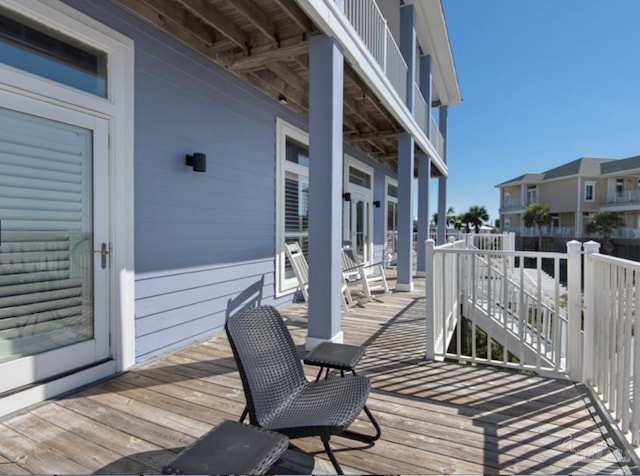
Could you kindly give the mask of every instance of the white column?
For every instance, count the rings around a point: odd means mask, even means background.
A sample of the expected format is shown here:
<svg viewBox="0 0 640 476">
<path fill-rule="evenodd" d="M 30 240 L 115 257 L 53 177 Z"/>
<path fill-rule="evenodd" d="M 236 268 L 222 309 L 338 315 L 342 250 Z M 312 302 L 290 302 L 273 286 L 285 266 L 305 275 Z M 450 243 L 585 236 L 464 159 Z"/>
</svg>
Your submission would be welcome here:
<svg viewBox="0 0 640 476">
<path fill-rule="evenodd" d="M 592 255 L 598 253 L 600 248 L 600 244 L 594 241 L 584 242 L 584 305 L 585 309 L 584 318 L 584 328 L 583 359 L 584 365 L 582 383 L 593 383 L 594 377 L 595 328 L 595 321 L 596 317 L 595 310 L 595 298 L 596 294 L 595 283 L 595 264 Z"/>
<path fill-rule="evenodd" d="M 568 314 L 568 327 L 567 331 L 568 335 L 567 364 L 570 378 L 576 382 L 581 382 L 583 375 L 583 363 L 581 351 L 581 320 L 582 312 L 581 299 L 582 295 L 581 284 L 581 243 L 575 240 L 573 240 L 567 243 L 567 248 L 568 258 L 567 262 Z"/>
<path fill-rule="evenodd" d="M 335 39 L 322 35 L 315 35 L 310 38 L 309 122 L 309 274 L 308 333 L 306 341 L 307 348 L 312 348 L 322 341 L 342 342 L 341 319 L 341 287 L 342 201 L 343 155 L 343 54 L 340 46 Z"/>
</svg>

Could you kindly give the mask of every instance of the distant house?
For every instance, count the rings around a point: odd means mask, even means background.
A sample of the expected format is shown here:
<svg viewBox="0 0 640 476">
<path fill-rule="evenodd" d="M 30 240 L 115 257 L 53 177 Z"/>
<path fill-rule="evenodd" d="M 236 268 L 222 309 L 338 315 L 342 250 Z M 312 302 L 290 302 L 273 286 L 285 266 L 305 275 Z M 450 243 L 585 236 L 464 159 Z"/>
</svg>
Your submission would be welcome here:
<svg viewBox="0 0 640 476">
<path fill-rule="evenodd" d="M 419 230 L 426 238 L 429 218 L 428 188 L 432 178 L 446 190 L 447 109 L 462 101 L 440 0 L 214 0 L 0 0 L 0 396 L 0 413 L 5 413 L 113 374 L 200 339 L 220 333 L 233 303 L 248 290 L 256 290 L 260 302 L 279 306 L 292 302 L 297 284 L 284 253 L 285 241 L 299 241 L 307 254 L 311 271 L 308 343 L 341 339 L 339 250 L 343 240 L 351 241 L 364 261 L 381 261 L 387 235 L 397 232 L 398 291 L 413 288 L 411 185 L 416 172 L 420 185 Z M 446 209 L 443 197 L 437 209 Z"/>
<path fill-rule="evenodd" d="M 524 227 L 523 215 L 527 207 L 532 203 L 541 202 L 549 205 L 552 218 L 551 224 L 543 229 L 544 236 L 566 239 L 585 238 L 585 225 L 593 214 L 600 211 L 622 212 L 627 226 L 616 232 L 615 237 L 622 238 L 640 238 L 640 155 L 624 159 L 581 158 L 541 173 L 528 173 L 496 185 L 500 192 L 500 218 L 503 231 L 515 232 L 521 236 L 537 236 L 537 229 Z"/>
</svg>

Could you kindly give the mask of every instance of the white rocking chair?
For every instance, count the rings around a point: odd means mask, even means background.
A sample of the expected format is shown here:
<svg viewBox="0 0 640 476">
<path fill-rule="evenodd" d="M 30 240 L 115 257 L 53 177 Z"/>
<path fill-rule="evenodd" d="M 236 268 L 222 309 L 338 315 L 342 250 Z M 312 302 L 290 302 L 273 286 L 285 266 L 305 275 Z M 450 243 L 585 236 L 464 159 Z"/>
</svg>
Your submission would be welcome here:
<svg viewBox="0 0 640 476">
<path fill-rule="evenodd" d="M 353 248 L 349 243 L 344 245 L 342 251 L 342 271 L 345 279 L 359 281 L 362 283 L 362 291 L 367 300 L 373 299 L 372 291 L 383 291 L 383 293 L 389 293 L 389 288 L 386 279 L 383 263 L 378 263 L 367 265 L 360 263 L 358 257 Z"/>
<path fill-rule="evenodd" d="M 293 269 L 297 279 L 299 288 L 306 303 L 308 303 L 309 269 L 307 261 L 297 241 L 292 243 L 285 243 L 285 249 L 286 255 Z M 343 277 L 341 289 L 342 305 L 345 312 L 348 312 L 350 308 L 354 304 L 346 281 L 343 274 Z"/>
</svg>

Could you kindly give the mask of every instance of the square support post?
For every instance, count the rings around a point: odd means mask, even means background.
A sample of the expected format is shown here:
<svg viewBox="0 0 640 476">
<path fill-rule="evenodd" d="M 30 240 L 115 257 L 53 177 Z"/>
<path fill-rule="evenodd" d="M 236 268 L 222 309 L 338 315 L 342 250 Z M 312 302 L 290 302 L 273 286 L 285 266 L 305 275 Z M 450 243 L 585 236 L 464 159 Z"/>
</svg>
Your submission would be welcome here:
<svg viewBox="0 0 640 476">
<path fill-rule="evenodd" d="M 418 201 L 417 205 L 418 221 L 417 252 L 417 276 L 425 276 L 425 242 L 429 237 L 430 210 L 429 203 L 429 185 L 431 177 L 431 161 L 429 156 L 422 153 L 418 155 Z"/>
<path fill-rule="evenodd" d="M 343 52 L 335 39 L 322 35 L 315 35 L 310 38 L 309 121 L 309 275 L 308 331 L 306 346 L 309 350 L 322 341 L 342 342 L 341 319 L 341 285 L 342 203 L 343 149 L 343 83 L 344 65 Z"/>
<path fill-rule="evenodd" d="M 438 210 L 437 241 L 438 245 L 446 244 L 446 222 L 447 202 L 446 198 L 447 194 L 446 190 L 447 186 L 447 177 L 439 177 L 438 202 Z M 448 140 L 447 136 L 448 106 L 441 106 L 439 110 L 439 128 L 443 138 L 443 155 L 442 160 L 446 165 L 447 159 L 447 144 Z"/>
<path fill-rule="evenodd" d="M 398 230 L 397 255 L 397 276 L 396 291 L 413 291 L 413 228 L 412 205 L 412 187 L 414 167 L 414 138 L 408 133 L 400 133 L 398 141 Z"/>
<path fill-rule="evenodd" d="M 582 295 L 581 282 L 581 243 L 575 240 L 573 240 L 567 243 L 567 252 L 568 258 L 567 262 L 568 316 L 568 345 L 567 366 L 571 380 L 575 382 L 582 382 L 583 372 L 581 319 L 582 313 L 582 308 L 581 299 Z"/>
<path fill-rule="evenodd" d="M 596 315 L 595 308 L 596 304 L 595 263 L 592 255 L 599 253 L 600 244 L 594 241 L 584 242 L 584 290 L 583 294 L 584 298 L 584 322 L 583 363 L 584 367 L 582 383 L 593 385 L 595 375 L 594 370 L 595 336 L 595 325 Z"/>
</svg>

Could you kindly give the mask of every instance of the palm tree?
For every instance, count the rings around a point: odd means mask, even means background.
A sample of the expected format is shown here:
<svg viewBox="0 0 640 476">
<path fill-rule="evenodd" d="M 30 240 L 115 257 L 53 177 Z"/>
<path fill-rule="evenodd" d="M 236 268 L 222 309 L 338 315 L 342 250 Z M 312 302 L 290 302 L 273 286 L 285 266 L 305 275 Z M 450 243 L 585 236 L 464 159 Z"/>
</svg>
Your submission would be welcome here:
<svg viewBox="0 0 640 476">
<path fill-rule="evenodd" d="M 524 223 L 526 227 L 531 227 L 536 226 L 538 229 L 538 250 L 542 252 L 543 234 L 543 226 L 547 225 L 551 223 L 551 219 L 549 206 L 543 203 L 534 203 L 529 205 L 525 211 L 523 218 Z"/>
<path fill-rule="evenodd" d="M 625 222 L 621 214 L 610 212 L 597 212 L 592 216 L 590 221 L 585 226 L 585 231 L 590 234 L 599 234 L 603 236 L 602 244 L 603 250 L 606 254 L 611 255 L 613 250 L 613 245 L 611 241 L 611 236 L 615 230 L 625 226 Z"/>
<path fill-rule="evenodd" d="M 446 214 L 446 225 L 449 226 L 453 226 L 455 223 L 455 212 L 453 207 L 448 207 Z M 436 211 L 432 216 L 432 220 L 435 226 L 438 224 L 438 214 Z"/>
<path fill-rule="evenodd" d="M 468 212 L 465 212 L 458 215 L 455 218 L 455 223 L 454 227 L 458 230 L 461 230 L 464 226 L 464 232 L 469 234 L 470 230 L 469 224 L 470 222 Z"/>
<path fill-rule="evenodd" d="M 469 225 L 473 226 L 475 233 L 479 233 L 481 225 L 489 220 L 489 215 L 485 207 L 483 206 L 474 205 L 469 208 L 465 215 L 466 221 Z"/>
</svg>

